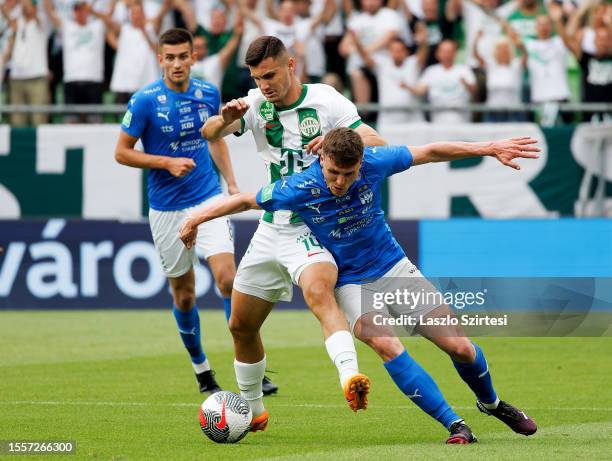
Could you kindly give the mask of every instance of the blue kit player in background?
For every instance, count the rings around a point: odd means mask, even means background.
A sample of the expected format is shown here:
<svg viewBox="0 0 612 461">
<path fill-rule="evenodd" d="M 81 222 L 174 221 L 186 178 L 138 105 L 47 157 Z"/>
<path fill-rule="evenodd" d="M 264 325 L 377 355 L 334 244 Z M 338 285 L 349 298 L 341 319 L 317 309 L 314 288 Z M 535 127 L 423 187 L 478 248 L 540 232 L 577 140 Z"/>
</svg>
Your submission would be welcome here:
<svg viewBox="0 0 612 461">
<path fill-rule="evenodd" d="M 380 199 L 380 187 L 385 178 L 408 169 L 414 165 L 473 157 L 494 156 L 503 164 L 516 169 L 521 168 L 513 160 L 517 158 L 537 158 L 533 138 L 517 138 L 501 141 L 474 143 L 434 143 L 419 147 L 393 146 L 364 148 L 360 137 L 350 129 L 336 128 L 325 135 L 319 160 L 315 161 L 308 170 L 266 186 L 257 193 L 241 193 L 195 212 L 181 227 L 181 238 L 189 249 L 194 244 L 199 223 L 251 208 L 268 210 L 286 209 L 297 212 L 309 226 L 319 242 L 331 251 L 338 266 L 339 272 L 335 295 L 355 335 L 374 350 L 383 359 L 386 370 L 403 393 L 450 432 L 447 443 L 473 444 L 476 438 L 460 416 L 448 404 L 434 380 L 407 352 L 390 327 L 371 328 L 374 307 L 361 301 L 363 285 L 373 283 L 382 288 L 390 280 L 411 291 L 435 290 L 408 259 L 385 221 Z M 486 414 L 495 416 L 517 433 L 531 436 L 537 429 L 535 422 L 520 410 L 498 398 L 483 351 L 468 339 L 459 326 L 429 326 L 421 323 L 413 331 L 427 338 L 449 355 L 458 373 L 476 395 L 478 408 Z M 410 315 L 428 318 L 453 316 L 448 306 L 436 304 L 432 306 L 420 305 L 410 309 Z M 387 309 L 397 311 L 403 306 L 387 303 Z"/>
<path fill-rule="evenodd" d="M 195 276 L 193 266 L 197 259 L 195 248 L 188 251 L 177 237 L 178 229 L 183 218 L 199 207 L 217 200 L 222 196 L 219 178 L 213 166 L 213 160 L 226 180 L 230 194 L 238 192 L 226 145 L 223 140 L 209 143 L 200 136 L 199 130 L 208 117 L 217 114 L 220 104 L 219 91 L 211 84 L 190 78 L 190 69 L 195 60 L 191 34 L 183 29 L 169 29 L 159 39 L 158 58 L 163 74 L 162 78 L 143 88 L 132 96 L 122 122 L 115 157 L 120 164 L 148 170 L 149 221 L 154 242 L 160 257 L 162 268 L 169 281 L 174 302 L 173 311 L 181 338 L 190 356 L 201 392 L 215 392 L 220 390 L 201 344 L 199 315 L 195 302 Z M 231 309 L 230 299 L 235 273 L 234 248 L 229 219 L 223 218 L 209 222 L 199 229 L 202 234 L 196 245 L 206 259 L 227 310 Z M 133 149 L 140 138 L 145 152 Z"/>
</svg>

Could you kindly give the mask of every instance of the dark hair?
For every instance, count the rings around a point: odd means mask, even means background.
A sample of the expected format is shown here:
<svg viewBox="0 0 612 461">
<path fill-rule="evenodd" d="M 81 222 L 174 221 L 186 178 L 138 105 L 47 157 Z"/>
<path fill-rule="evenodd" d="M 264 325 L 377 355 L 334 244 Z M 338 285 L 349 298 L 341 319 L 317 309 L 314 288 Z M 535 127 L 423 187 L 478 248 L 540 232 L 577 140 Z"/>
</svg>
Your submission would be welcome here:
<svg viewBox="0 0 612 461">
<path fill-rule="evenodd" d="M 347 168 L 356 165 L 363 157 L 363 151 L 364 147 L 363 142 L 359 134 L 350 128 L 342 127 L 333 129 L 324 136 L 322 147 L 323 155 L 329 157 L 336 165 Z"/>
<path fill-rule="evenodd" d="M 159 37 L 159 46 L 160 50 L 163 45 L 177 45 L 185 43 L 189 43 L 190 48 L 193 49 L 193 37 L 191 33 L 186 29 L 182 28 L 171 28 L 166 31 Z"/>
<path fill-rule="evenodd" d="M 246 54 L 245 61 L 246 65 L 251 67 L 259 65 L 263 60 L 269 57 L 276 58 L 287 53 L 287 49 L 281 40 L 272 36 L 261 36 L 252 42 L 249 46 Z"/>
</svg>

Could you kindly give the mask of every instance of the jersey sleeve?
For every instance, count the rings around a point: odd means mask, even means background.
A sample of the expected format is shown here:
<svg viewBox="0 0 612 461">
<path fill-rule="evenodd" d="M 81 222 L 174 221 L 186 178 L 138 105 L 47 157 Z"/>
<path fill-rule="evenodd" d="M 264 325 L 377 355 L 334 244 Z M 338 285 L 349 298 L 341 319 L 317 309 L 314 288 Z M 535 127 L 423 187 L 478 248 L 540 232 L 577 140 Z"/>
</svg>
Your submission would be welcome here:
<svg viewBox="0 0 612 461">
<path fill-rule="evenodd" d="M 392 175 L 409 169 L 412 165 L 413 161 L 413 157 L 407 146 L 400 145 L 395 146 L 371 147 L 366 148 L 366 154 L 370 152 L 369 163 L 371 166 L 369 174 L 375 174 L 381 180 Z"/>
<path fill-rule="evenodd" d="M 145 131 L 149 106 L 148 100 L 141 95 L 137 94 L 131 98 L 128 104 L 128 108 L 124 115 L 121 125 L 122 130 L 129 135 L 135 138 L 140 138 Z"/>
<path fill-rule="evenodd" d="M 334 128 L 343 127 L 347 127 L 353 129 L 359 126 L 362 122 L 355 105 L 349 100 L 333 88 L 330 87 L 329 96 L 328 107 L 330 107 L 331 120 Z"/>
<path fill-rule="evenodd" d="M 282 179 L 267 185 L 258 191 L 256 196 L 256 200 L 259 206 L 266 211 L 289 210 L 295 211 L 298 207 L 296 205 L 298 202 L 298 191 L 295 186 L 295 182 L 290 179 Z"/>
</svg>

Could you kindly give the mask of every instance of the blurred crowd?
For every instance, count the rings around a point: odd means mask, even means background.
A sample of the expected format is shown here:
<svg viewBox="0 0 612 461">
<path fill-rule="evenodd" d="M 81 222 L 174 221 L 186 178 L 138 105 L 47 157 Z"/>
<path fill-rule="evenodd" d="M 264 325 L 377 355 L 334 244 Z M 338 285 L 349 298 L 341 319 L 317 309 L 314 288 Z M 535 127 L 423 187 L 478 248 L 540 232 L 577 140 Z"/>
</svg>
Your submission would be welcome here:
<svg viewBox="0 0 612 461">
<path fill-rule="evenodd" d="M 261 35 L 278 36 L 298 60 L 298 73 L 303 82 L 331 84 L 357 103 L 377 103 L 384 107 L 411 109 L 363 112 L 365 119 L 384 125 L 427 120 L 446 123 L 470 121 L 475 115 L 462 110 L 440 110 L 425 114 L 417 108 L 422 101 L 434 106 L 463 106 L 471 102 L 481 102 L 494 109 L 503 109 L 527 102 L 541 103 L 543 118 L 557 118 L 558 103 L 571 101 L 612 103 L 612 4 L 599 0 L 567 0 L 542 2 L 535 0 L 101 0 L 4 0 L 0 12 L 0 79 L 7 104 L 80 104 L 125 103 L 137 89 L 159 78 L 156 50 L 157 36 L 169 27 L 187 27 L 194 35 L 194 49 L 198 57 L 192 75 L 214 83 L 220 90 L 224 101 L 245 95 L 254 84 L 243 61 L 250 41 Z M 494 122 L 525 120 L 528 115 L 522 111 L 491 110 L 478 119 Z M 13 126 L 47 123 L 47 114 L 14 114 L 9 117 Z M 80 115 L 67 120 L 76 122 L 97 121 L 98 117 Z M 567 122 L 577 120 L 573 114 L 562 114 Z"/>
</svg>

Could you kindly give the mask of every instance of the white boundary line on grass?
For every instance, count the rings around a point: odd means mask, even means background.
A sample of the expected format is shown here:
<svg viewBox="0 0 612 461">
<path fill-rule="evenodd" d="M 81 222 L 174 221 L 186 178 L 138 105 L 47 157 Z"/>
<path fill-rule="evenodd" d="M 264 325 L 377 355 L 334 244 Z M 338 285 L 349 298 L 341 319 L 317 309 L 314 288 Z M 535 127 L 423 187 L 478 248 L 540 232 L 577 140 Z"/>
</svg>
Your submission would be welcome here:
<svg viewBox="0 0 612 461">
<path fill-rule="evenodd" d="M 16 401 L 0 401 L 0 405 L 52 405 L 99 406 L 130 407 L 195 407 L 199 405 L 198 403 L 160 403 L 138 402 L 120 402 L 98 401 L 46 401 L 24 400 L 18 400 Z M 534 408 L 530 407 L 529 410 L 580 411 L 612 411 L 612 407 L 546 407 Z M 270 407 L 324 408 L 345 408 L 347 405 L 325 404 L 284 404 L 271 404 Z M 408 410 L 420 410 L 416 406 L 376 405 L 376 408 Z M 464 407 L 456 406 L 455 409 L 460 410 L 477 410 L 477 407 Z"/>
</svg>

